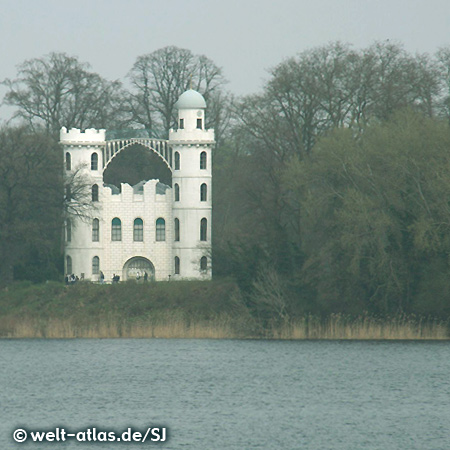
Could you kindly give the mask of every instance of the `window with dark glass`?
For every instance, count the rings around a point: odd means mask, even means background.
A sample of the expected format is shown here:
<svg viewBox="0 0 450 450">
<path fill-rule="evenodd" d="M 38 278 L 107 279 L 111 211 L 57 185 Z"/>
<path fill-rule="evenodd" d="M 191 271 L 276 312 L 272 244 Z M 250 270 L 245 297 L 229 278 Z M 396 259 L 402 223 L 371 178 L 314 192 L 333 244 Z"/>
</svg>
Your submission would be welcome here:
<svg viewBox="0 0 450 450">
<path fill-rule="evenodd" d="M 66 273 L 70 275 L 71 274 L 73 273 L 72 262 L 72 258 L 69 256 L 67 256 L 66 259 Z"/>
<path fill-rule="evenodd" d="M 203 202 L 207 201 L 207 186 L 204 182 L 200 187 L 200 200 Z"/>
<path fill-rule="evenodd" d="M 165 241 L 165 220 L 162 218 L 158 218 L 156 221 L 156 241 Z"/>
<path fill-rule="evenodd" d="M 133 236 L 134 241 L 137 241 L 142 242 L 143 240 L 143 220 L 139 218 L 136 218 L 134 221 Z"/>
<path fill-rule="evenodd" d="M 206 218 L 202 218 L 201 220 L 200 227 L 200 240 L 203 241 L 207 241 L 207 220 Z"/>
<path fill-rule="evenodd" d="M 99 200 L 99 188 L 97 184 L 94 184 L 92 187 L 92 201 L 94 202 L 98 202 Z"/>
<path fill-rule="evenodd" d="M 175 182 L 174 189 L 174 200 L 178 202 L 179 200 L 180 202 L 180 189 L 178 184 L 176 183 Z"/>
<path fill-rule="evenodd" d="M 184 120 L 182 117 L 179 121 L 179 127 L 180 129 L 184 129 Z"/>
<path fill-rule="evenodd" d="M 70 185 L 66 185 L 65 189 L 66 193 L 66 201 L 70 201 L 72 198 L 71 192 L 71 188 Z"/>
<path fill-rule="evenodd" d="M 174 157 L 174 169 L 176 170 L 180 170 L 180 156 L 179 152 L 175 152 Z"/>
<path fill-rule="evenodd" d="M 199 118 L 197 120 L 197 129 L 202 129 L 202 120 L 203 119 Z"/>
<path fill-rule="evenodd" d="M 115 218 L 112 220 L 111 239 L 113 241 L 121 241 L 121 221 L 119 218 Z"/>
<path fill-rule="evenodd" d="M 92 241 L 95 242 L 99 242 L 99 219 L 95 218 L 92 223 Z"/>
<path fill-rule="evenodd" d="M 70 219 L 67 219 L 66 224 L 66 240 L 67 242 L 71 242 L 72 227 Z"/>
<path fill-rule="evenodd" d="M 180 241 L 180 222 L 178 218 L 175 218 L 174 222 L 175 240 L 176 241 Z"/>
<path fill-rule="evenodd" d="M 68 151 L 65 156 L 66 166 L 66 170 L 71 170 L 71 155 Z"/>
<path fill-rule="evenodd" d="M 202 271 L 206 271 L 207 269 L 207 257 L 205 256 L 203 256 L 200 261 L 200 270 Z"/>
<path fill-rule="evenodd" d="M 92 153 L 91 158 L 91 170 L 98 170 L 98 154 L 96 153 Z"/>
<path fill-rule="evenodd" d="M 203 151 L 200 155 L 200 169 L 202 170 L 206 170 L 207 166 L 207 153 Z"/>
<path fill-rule="evenodd" d="M 94 275 L 98 275 L 100 271 L 100 265 L 99 258 L 98 256 L 94 256 L 92 260 L 92 274 Z"/>
<path fill-rule="evenodd" d="M 180 259 L 177 255 L 175 258 L 175 274 L 180 274 Z"/>
</svg>

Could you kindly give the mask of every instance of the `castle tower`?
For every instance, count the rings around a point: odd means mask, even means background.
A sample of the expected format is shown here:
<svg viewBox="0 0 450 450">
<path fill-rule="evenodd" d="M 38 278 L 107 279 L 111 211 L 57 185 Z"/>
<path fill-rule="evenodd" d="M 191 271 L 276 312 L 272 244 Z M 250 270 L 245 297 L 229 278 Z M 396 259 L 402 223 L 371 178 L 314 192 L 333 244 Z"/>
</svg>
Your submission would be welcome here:
<svg viewBox="0 0 450 450">
<path fill-rule="evenodd" d="M 212 166 L 212 148 L 214 144 L 214 130 L 205 130 L 205 115 L 206 103 L 202 95 L 191 89 L 181 95 L 176 105 L 178 109 L 178 127 L 176 131 L 170 129 L 169 142 L 173 151 L 173 172 L 172 179 L 174 234 L 173 255 L 174 273 L 176 278 L 196 279 L 210 279 L 212 274 L 211 257 L 211 230 L 212 208 L 211 194 Z"/>
<path fill-rule="evenodd" d="M 68 130 L 64 127 L 60 130 L 60 141 L 63 147 L 65 172 L 66 180 L 76 177 L 80 179 L 88 180 L 91 185 L 89 189 L 93 204 L 100 205 L 103 188 L 103 159 L 105 143 L 105 130 L 88 129 L 83 132 L 74 128 Z M 92 236 L 91 225 L 73 215 L 66 221 L 65 228 L 65 273 L 75 273 L 83 278 L 98 279 L 98 273 L 92 274 L 92 265 L 95 266 L 96 258 L 100 261 L 103 250 L 101 240 Z M 66 187 L 65 197 L 71 197 L 73 193 Z M 100 210 L 95 213 L 100 216 Z"/>
</svg>

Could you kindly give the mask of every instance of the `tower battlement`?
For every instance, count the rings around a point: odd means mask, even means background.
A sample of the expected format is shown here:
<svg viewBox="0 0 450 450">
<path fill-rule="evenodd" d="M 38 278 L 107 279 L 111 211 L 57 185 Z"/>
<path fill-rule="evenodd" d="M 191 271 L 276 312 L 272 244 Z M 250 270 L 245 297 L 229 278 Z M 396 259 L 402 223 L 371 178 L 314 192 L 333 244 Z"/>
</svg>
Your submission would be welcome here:
<svg viewBox="0 0 450 450">
<path fill-rule="evenodd" d="M 106 129 L 96 129 L 92 128 L 82 131 L 77 128 L 72 128 L 68 130 L 63 126 L 60 131 L 60 141 L 63 143 L 68 142 L 85 143 L 89 143 L 93 142 L 98 143 L 104 142 L 106 137 Z"/>
</svg>

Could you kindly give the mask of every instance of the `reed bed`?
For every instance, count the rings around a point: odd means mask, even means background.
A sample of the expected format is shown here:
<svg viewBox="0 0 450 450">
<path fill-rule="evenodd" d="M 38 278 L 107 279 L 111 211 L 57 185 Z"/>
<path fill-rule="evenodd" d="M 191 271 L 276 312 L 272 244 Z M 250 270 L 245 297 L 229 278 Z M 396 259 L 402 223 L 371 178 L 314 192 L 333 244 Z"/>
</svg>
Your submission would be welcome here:
<svg viewBox="0 0 450 450">
<path fill-rule="evenodd" d="M 204 320 L 192 321 L 176 317 L 169 317 L 164 320 L 160 318 L 153 320 L 124 321 L 116 318 L 103 319 L 83 324 L 76 323 L 75 320 L 51 318 L 47 320 L 28 318 L 24 319 L 8 318 L 0 319 L 0 336 L 6 338 L 203 338 L 218 339 L 242 337 L 234 328 L 229 317 L 219 317 L 208 321 Z"/>
<path fill-rule="evenodd" d="M 222 339 L 251 338 L 297 340 L 308 339 L 341 340 L 449 340 L 448 324 L 437 321 L 403 317 L 391 318 L 382 320 L 367 316 L 352 318 L 339 315 L 332 315 L 324 319 L 313 316 L 308 316 L 298 319 L 276 324 L 263 325 L 250 318 L 236 318 L 225 314 L 209 319 L 190 319 L 176 313 L 168 313 L 157 317 L 135 320 L 126 320 L 113 316 L 82 323 L 70 318 L 29 318 L 6 317 L 0 318 L 0 336 L 6 338 L 183 338 Z"/>
<path fill-rule="evenodd" d="M 368 316 L 362 316 L 355 318 L 351 318 L 338 314 L 334 314 L 325 319 L 310 316 L 274 327 L 272 331 L 274 337 L 281 339 L 317 339 L 340 340 L 445 340 L 449 339 L 448 327 L 447 323 L 431 320 L 416 319 L 415 317 L 399 317 L 379 319 Z"/>
</svg>

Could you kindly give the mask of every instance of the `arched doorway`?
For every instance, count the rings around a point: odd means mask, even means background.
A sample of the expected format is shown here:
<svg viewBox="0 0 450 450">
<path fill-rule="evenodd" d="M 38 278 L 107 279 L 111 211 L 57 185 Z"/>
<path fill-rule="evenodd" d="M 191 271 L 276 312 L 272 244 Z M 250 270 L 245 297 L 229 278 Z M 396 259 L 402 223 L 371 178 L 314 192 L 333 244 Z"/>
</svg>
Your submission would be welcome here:
<svg viewBox="0 0 450 450">
<path fill-rule="evenodd" d="M 145 273 L 147 273 L 148 281 L 153 281 L 155 276 L 155 269 L 151 261 L 146 258 L 142 257 L 133 257 L 127 261 L 124 265 L 123 270 L 123 280 L 137 280 L 137 281 L 145 279 Z"/>
</svg>

